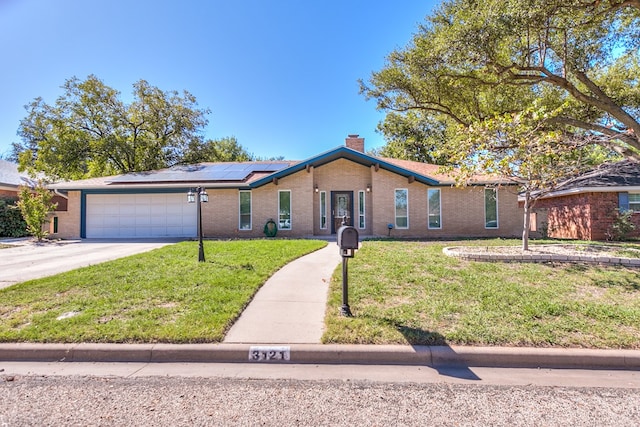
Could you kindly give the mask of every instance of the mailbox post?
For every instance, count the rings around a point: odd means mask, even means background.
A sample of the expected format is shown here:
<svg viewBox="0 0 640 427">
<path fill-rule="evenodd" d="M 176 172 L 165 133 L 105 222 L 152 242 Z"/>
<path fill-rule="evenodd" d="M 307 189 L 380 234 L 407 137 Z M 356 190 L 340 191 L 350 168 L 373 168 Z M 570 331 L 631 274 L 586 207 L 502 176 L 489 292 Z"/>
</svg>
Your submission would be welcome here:
<svg viewBox="0 0 640 427">
<path fill-rule="evenodd" d="M 341 313 L 344 316 L 351 317 L 352 315 L 348 302 L 348 258 L 353 258 L 355 253 L 359 246 L 359 239 L 358 232 L 355 227 L 346 225 L 346 219 L 337 232 L 337 244 L 339 247 L 342 258 L 342 277 L 343 281 L 342 286 L 342 292 L 343 296 L 342 300 Z"/>
</svg>

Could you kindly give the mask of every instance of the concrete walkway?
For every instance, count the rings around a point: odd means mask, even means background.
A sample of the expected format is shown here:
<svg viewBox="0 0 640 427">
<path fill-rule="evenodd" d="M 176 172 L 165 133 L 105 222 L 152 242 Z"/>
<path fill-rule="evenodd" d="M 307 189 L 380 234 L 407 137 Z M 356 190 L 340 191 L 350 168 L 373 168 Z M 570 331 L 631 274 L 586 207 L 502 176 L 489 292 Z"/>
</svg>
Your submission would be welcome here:
<svg viewBox="0 0 640 427">
<path fill-rule="evenodd" d="M 326 247 L 303 257 L 285 266 L 271 277 L 261 288 L 228 333 L 224 341 L 225 343 L 282 344 L 301 343 L 310 344 L 319 343 L 323 332 L 328 288 L 332 274 L 342 259 L 335 243 L 329 243 Z"/>
</svg>

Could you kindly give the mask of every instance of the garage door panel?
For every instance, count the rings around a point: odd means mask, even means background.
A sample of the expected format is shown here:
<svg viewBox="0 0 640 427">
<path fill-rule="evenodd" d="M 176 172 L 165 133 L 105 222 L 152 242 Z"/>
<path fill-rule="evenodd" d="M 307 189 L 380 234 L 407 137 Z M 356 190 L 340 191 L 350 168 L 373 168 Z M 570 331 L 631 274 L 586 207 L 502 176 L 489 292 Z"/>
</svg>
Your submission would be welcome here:
<svg viewBox="0 0 640 427">
<path fill-rule="evenodd" d="M 86 237 L 90 238 L 163 237 L 192 237 L 196 235 L 196 209 L 195 204 L 187 204 L 185 195 L 180 193 L 161 194 L 88 194 L 86 200 Z"/>
</svg>

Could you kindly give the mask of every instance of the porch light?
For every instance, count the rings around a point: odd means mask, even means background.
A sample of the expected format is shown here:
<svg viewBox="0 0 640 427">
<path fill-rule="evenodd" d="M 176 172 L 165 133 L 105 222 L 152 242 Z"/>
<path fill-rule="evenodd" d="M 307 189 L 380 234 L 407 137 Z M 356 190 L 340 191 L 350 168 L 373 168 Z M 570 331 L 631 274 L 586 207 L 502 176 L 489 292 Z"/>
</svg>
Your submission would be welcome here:
<svg viewBox="0 0 640 427">
<path fill-rule="evenodd" d="M 204 262 L 205 258 L 203 244 L 202 216 L 201 208 L 201 204 L 208 202 L 208 195 L 203 187 L 197 187 L 194 192 L 194 189 L 190 189 L 187 195 L 187 199 L 188 203 L 196 203 L 196 193 L 199 197 L 199 200 L 196 206 L 197 223 L 199 242 L 199 247 L 198 262 Z"/>
<path fill-rule="evenodd" d="M 317 184 L 315 186 L 315 193 L 318 193 L 319 192 L 319 188 Z"/>
<path fill-rule="evenodd" d="M 369 184 L 367 184 L 366 191 L 368 193 L 372 192 L 371 191 L 371 185 Z"/>
</svg>

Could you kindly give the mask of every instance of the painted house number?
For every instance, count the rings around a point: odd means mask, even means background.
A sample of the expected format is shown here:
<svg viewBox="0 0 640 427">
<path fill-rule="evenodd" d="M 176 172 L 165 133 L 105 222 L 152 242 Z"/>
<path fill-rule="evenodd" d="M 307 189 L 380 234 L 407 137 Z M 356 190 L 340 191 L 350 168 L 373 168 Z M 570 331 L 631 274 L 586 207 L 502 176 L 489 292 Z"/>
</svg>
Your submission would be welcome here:
<svg viewBox="0 0 640 427">
<path fill-rule="evenodd" d="M 249 352 L 249 361 L 256 362 L 284 361 L 290 361 L 290 346 L 251 346 Z"/>
</svg>

